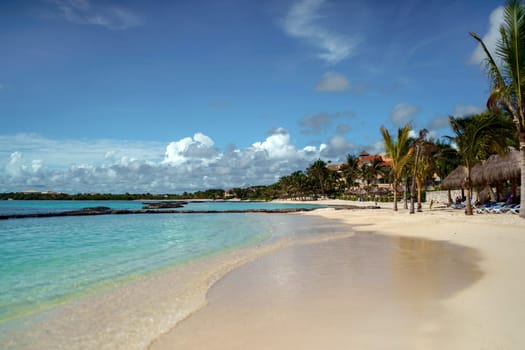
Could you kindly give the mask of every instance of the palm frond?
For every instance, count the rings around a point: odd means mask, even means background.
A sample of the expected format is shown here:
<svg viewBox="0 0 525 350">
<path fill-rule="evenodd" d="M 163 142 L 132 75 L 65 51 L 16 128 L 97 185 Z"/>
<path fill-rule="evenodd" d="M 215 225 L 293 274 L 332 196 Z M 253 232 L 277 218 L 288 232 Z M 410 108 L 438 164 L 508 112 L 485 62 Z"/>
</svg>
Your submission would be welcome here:
<svg viewBox="0 0 525 350">
<path fill-rule="evenodd" d="M 476 33 L 470 32 L 469 34 L 480 44 L 482 48 L 486 55 L 486 66 L 489 76 L 491 80 L 493 90 L 494 89 L 501 89 L 506 86 L 505 81 L 495 61 L 490 52 L 483 41 Z"/>
</svg>

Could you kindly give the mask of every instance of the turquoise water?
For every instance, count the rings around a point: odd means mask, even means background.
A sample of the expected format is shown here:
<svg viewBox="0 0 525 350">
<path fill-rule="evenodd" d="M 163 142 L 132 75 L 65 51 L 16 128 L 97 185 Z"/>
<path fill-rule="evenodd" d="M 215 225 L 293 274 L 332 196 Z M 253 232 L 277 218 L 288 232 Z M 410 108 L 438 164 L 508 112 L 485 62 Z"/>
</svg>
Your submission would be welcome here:
<svg viewBox="0 0 525 350">
<path fill-rule="evenodd" d="M 161 215 L 141 215 L 82 217 L 61 217 L 30 219 L 0 220 L 0 325 L 18 317 L 29 315 L 63 302 L 74 299 L 101 289 L 115 286 L 140 276 L 201 257 L 234 248 L 253 244 L 278 234 L 279 220 L 268 219 L 268 215 L 236 214 L 165 214 Z M 138 209 L 143 205 L 139 202 L 125 201 L 2 201 L 0 205 L 0 213 L 43 212 L 78 209 L 86 207 L 103 206 L 118 208 Z M 282 208 L 295 206 L 266 203 L 191 203 L 186 209 L 207 210 Z"/>
<path fill-rule="evenodd" d="M 0 215 L 17 214 L 42 213 L 57 212 L 75 210 L 90 207 L 104 206 L 116 209 L 142 209 L 142 203 L 138 201 L 84 201 L 62 200 L 53 201 L 39 200 L 11 200 L 5 201 L 0 201 Z"/>
<path fill-rule="evenodd" d="M 84 208 L 102 206 L 109 207 L 113 209 L 140 209 L 144 206 L 141 201 L 86 201 L 64 200 L 51 201 L 39 200 L 28 200 L 24 201 L 14 200 L 12 201 L 0 201 L 0 215 L 17 214 L 42 213 L 76 210 Z M 186 210 L 225 210 L 248 209 L 278 209 L 295 208 L 299 207 L 304 208 L 316 208 L 321 207 L 316 205 L 300 204 L 282 204 L 267 202 L 196 202 L 190 202 L 181 209 Z"/>
</svg>

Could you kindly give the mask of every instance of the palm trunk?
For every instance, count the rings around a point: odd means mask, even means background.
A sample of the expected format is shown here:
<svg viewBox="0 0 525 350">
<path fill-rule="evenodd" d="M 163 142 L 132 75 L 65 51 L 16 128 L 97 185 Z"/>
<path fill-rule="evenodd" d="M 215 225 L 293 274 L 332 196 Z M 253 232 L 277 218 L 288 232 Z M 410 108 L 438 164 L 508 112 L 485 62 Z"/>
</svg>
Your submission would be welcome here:
<svg viewBox="0 0 525 350">
<path fill-rule="evenodd" d="M 422 211 L 422 195 L 421 197 L 422 191 L 422 185 L 421 181 L 416 179 L 417 191 L 417 211 L 420 212 Z"/>
<path fill-rule="evenodd" d="M 520 158 L 521 176 L 520 205 L 520 218 L 521 218 L 525 219 L 525 133 L 521 133 L 520 136 Z"/>
<path fill-rule="evenodd" d="M 451 191 L 449 188 L 447 192 L 448 198 L 448 203 L 449 205 L 452 204 L 452 200 Z"/>
<path fill-rule="evenodd" d="M 412 177 L 411 187 L 410 194 L 411 192 L 410 205 L 410 209 L 409 213 L 411 214 L 415 214 L 415 195 L 416 183 L 415 176 Z"/>
<path fill-rule="evenodd" d="M 407 191 L 408 189 L 408 176 L 405 177 L 404 190 L 404 199 L 403 197 L 404 203 L 404 209 L 408 209 Z"/>
<path fill-rule="evenodd" d="M 471 170 L 470 166 L 467 166 L 466 183 L 467 190 L 466 207 L 465 214 L 468 215 L 473 215 L 471 200 L 472 187 L 471 184 Z"/>
<path fill-rule="evenodd" d="M 394 211 L 398 211 L 397 200 L 397 180 L 394 176 L 393 188 L 394 196 Z"/>
</svg>

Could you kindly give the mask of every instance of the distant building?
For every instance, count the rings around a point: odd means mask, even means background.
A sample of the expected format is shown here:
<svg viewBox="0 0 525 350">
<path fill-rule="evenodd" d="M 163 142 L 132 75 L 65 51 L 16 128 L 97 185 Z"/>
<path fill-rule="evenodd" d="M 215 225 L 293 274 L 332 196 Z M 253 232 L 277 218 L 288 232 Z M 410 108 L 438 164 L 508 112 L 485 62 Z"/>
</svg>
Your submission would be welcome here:
<svg viewBox="0 0 525 350">
<path fill-rule="evenodd" d="M 376 154 L 372 155 L 364 150 L 359 153 L 358 158 L 358 165 L 360 168 L 364 166 L 369 166 L 377 159 L 381 160 L 380 166 L 384 176 L 379 175 L 374 181 L 371 185 L 376 185 L 380 187 L 390 187 L 391 185 L 388 180 L 388 176 L 387 175 L 390 171 L 392 160 L 384 154 Z M 326 167 L 332 171 L 341 172 L 343 167 L 344 167 L 345 163 L 339 164 L 331 164 Z M 361 186 L 365 186 L 366 182 L 364 178 L 359 178 L 355 181 Z"/>
</svg>

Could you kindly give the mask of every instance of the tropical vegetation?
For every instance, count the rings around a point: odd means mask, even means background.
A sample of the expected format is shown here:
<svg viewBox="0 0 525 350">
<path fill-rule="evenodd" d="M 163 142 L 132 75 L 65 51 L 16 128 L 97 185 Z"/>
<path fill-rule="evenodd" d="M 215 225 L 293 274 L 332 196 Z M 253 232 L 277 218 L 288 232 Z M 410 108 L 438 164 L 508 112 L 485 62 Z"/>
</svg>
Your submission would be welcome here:
<svg viewBox="0 0 525 350">
<path fill-rule="evenodd" d="M 518 136 L 521 167 L 521 208 L 525 206 L 525 6 L 518 0 L 508 0 L 504 10 L 504 21 L 500 28 L 500 37 L 497 41 L 494 57 L 481 38 L 476 33 L 469 33 L 480 44 L 486 55 L 486 66 L 492 89 L 487 102 L 487 107 L 493 111 L 501 110 L 512 119 Z M 520 216 L 525 219 L 525 210 L 521 210 Z"/>
<path fill-rule="evenodd" d="M 397 188 L 398 182 L 406 168 L 410 160 L 413 149 L 410 145 L 409 138 L 409 134 L 411 130 L 411 126 L 408 124 L 403 127 L 398 129 L 397 139 L 393 138 L 385 127 L 381 125 L 381 132 L 383 137 L 384 147 L 387 155 L 391 160 L 391 172 L 393 179 L 394 211 L 398 211 L 397 200 Z"/>
<path fill-rule="evenodd" d="M 498 113 L 485 112 L 481 114 L 473 115 L 461 118 L 449 117 L 450 125 L 455 135 L 447 137 L 456 144 L 459 154 L 466 168 L 466 177 L 465 186 L 467 190 L 466 211 L 466 215 L 472 215 L 472 185 L 471 176 L 474 165 L 489 157 L 491 154 L 498 153 L 502 154 L 508 152 L 508 147 L 512 142 L 508 135 L 512 135 L 513 126 L 510 120 L 504 116 Z"/>
</svg>

